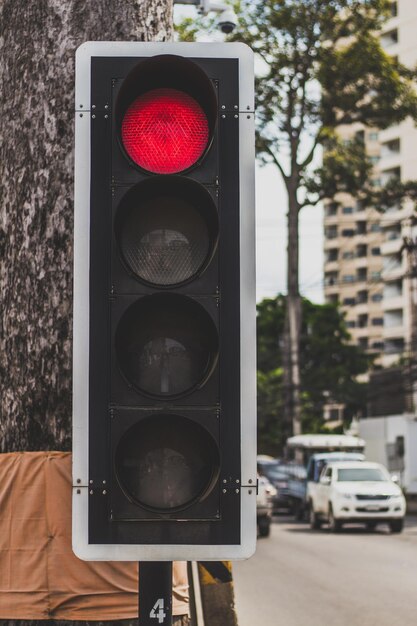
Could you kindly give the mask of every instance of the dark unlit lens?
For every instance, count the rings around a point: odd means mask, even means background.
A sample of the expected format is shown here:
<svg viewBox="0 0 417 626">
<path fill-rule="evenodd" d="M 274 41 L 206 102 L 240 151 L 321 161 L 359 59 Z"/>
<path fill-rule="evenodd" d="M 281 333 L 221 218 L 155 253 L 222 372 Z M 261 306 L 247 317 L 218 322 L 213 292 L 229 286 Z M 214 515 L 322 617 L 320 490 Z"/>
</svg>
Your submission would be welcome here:
<svg viewBox="0 0 417 626">
<path fill-rule="evenodd" d="M 172 294 L 165 294 L 143 298 L 130 307 L 123 316 L 116 332 L 116 349 L 120 368 L 131 384 L 139 390 L 155 396 L 175 396 L 186 392 L 204 380 L 217 357 L 218 343 L 217 331 L 211 318 L 201 305 L 189 298 Z"/>
<path fill-rule="evenodd" d="M 122 438 L 117 448 L 115 457 L 117 477 L 122 488 L 134 502 L 146 508 L 163 512 L 167 512 L 184 508 L 206 495 L 211 489 L 219 471 L 219 454 L 217 445 L 207 430 L 195 422 L 178 415 L 158 415 L 141 421 L 130 428 Z"/>
<path fill-rule="evenodd" d="M 120 248 L 126 263 L 138 277 L 150 283 L 162 286 L 169 286 L 183 282 L 195 275 L 203 264 L 208 255 L 210 247 L 210 239 L 206 221 L 190 202 L 179 197 L 158 196 L 149 199 L 127 214 L 122 225 L 120 235 Z"/>
</svg>

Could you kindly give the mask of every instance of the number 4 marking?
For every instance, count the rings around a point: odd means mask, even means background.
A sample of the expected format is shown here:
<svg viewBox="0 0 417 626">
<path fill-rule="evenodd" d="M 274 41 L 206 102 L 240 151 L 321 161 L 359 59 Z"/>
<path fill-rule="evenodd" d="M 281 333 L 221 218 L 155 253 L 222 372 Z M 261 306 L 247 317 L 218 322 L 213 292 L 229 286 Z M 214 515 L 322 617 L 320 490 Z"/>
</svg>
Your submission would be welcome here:
<svg viewBox="0 0 417 626">
<path fill-rule="evenodd" d="M 150 614 L 150 618 L 156 618 L 161 625 L 164 621 L 166 616 L 166 614 L 164 611 L 164 599 L 158 599 L 151 610 Z"/>
</svg>

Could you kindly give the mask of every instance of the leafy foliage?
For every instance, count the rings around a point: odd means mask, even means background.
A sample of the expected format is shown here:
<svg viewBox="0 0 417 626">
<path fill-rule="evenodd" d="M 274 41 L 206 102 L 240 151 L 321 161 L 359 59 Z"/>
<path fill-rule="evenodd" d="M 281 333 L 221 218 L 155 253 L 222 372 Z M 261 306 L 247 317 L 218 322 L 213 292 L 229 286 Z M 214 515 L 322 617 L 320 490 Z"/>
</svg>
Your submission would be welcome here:
<svg viewBox="0 0 417 626">
<path fill-rule="evenodd" d="M 285 425 L 282 419 L 282 369 L 278 368 L 267 372 L 257 371 L 257 398 L 258 436 L 258 450 L 262 453 L 274 455 L 283 447 L 283 443 L 286 439 L 289 433 L 285 430 Z"/>
<path fill-rule="evenodd" d="M 390 15 L 390 0 L 238 0 L 232 3 L 239 18 L 238 29 L 227 39 L 248 43 L 258 57 L 256 87 L 257 151 L 260 162 L 272 162 L 278 167 L 285 181 L 288 193 L 296 195 L 299 209 L 327 198 L 333 199 L 338 192 L 348 191 L 353 195 L 361 193 L 362 197 L 382 208 L 385 204 L 378 201 L 378 194 L 384 194 L 384 190 L 371 189 L 370 180 L 372 165 L 366 153 L 365 145 L 353 140 L 350 146 L 343 146 L 335 131 L 338 125 L 364 124 L 382 129 L 410 117 L 417 120 L 417 94 L 413 83 L 416 73 L 385 52 L 376 33 Z M 179 38 L 186 41 L 195 40 L 201 31 L 214 30 L 215 24 L 212 18 L 199 17 L 176 26 Z M 403 184 L 399 180 L 391 182 L 391 195 L 417 197 L 417 187 L 410 182 Z M 315 153 L 319 144 L 325 148 L 325 162 L 322 167 L 313 167 Z M 364 182 L 369 189 L 364 192 Z"/>
<path fill-rule="evenodd" d="M 320 305 L 302 299 L 303 321 L 300 343 L 302 417 L 305 430 L 316 432 L 324 429 L 323 416 L 323 407 L 329 400 L 346 405 L 345 417 L 348 422 L 355 413 L 364 408 L 366 385 L 357 382 L 357 376 L 367 371 L 370 359 L 357 347 L 349 343 L 350 336 L 346 329 L 343 317 L 336 307 L 330 304 Z M 258 384 L 259 446 L 263 453 L 281 447 L 289 430 L 288 425 L 283 424 L 282 415 L 282 354 L 279 341 L 284 331 L 286 298 L 281 295 L 273 299 L 264 299 L 257 308 Z"/>
</svg>

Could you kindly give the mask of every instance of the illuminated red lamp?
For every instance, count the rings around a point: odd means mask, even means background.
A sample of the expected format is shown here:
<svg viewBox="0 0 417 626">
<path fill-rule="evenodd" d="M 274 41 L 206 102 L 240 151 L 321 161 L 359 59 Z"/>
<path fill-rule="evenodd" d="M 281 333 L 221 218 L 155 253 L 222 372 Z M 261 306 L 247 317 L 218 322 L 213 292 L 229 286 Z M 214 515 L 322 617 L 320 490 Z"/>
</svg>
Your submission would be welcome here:
<svg viewBox="0 0 417 626">
<path fill-rule="evenodd" d="M 174 174 L 188 169 L 198 161 L 206 150 L 209 140 L 209 126 L 207 118 L 203 110 L 196 100 L 187 93 L 171 88 L 158 88 L 147 92 L 136 98 L 126 111 L 122 121 L 121 130 L 122 143 L 126 152 L 133 162 L 145 170 L 156 174 Z"/>
</svg>

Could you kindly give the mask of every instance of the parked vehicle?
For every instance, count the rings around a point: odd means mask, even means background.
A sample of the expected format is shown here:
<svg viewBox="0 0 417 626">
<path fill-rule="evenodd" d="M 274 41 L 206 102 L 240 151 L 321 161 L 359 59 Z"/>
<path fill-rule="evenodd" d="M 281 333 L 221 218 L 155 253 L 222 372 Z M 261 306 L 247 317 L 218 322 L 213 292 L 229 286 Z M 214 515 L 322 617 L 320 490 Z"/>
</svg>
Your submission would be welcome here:
<svg viewBox="0 0 417 626">
<path fill-rule="evenodd" d="M 273 505 L 273 499 L 276 494 L 276 490 L 266 477 L 262 476 L 258 476 L 257 510 L 257 519 L 258 535 L 261 537 L 267 537 L 270 533 L 270 526 L 272 521 Z"/>
<path fill-rule="evenodd" d="M 310 496 L 310 525 L 312 529 L 319 529 L 323 522 L 327 522 L 332 532 L 338 532 L 345 523 L 364 523 L 370 531 L 375 529 L 378 524 L 387 523 L 393 533 L 402 532 L 406 507 L 405 499 L 399 486 L 393 482 L 390 475 L 384 466 L 376 463 L 350 461 L 346 462 L 329 463 L 323 470 L 315 490 Z"/>
<path fill-rule="evenodd" d="M 306 468 L 310 457 L 314 454 L 328 452 L 343 452 L 364 453 L 365 441 L 356 436 L 348 435 L 326 434 L 304 434 L 291 437 L 287 440 L 287 447 Z"/>
<path fill-rule="evenodd" d="M 360 461 L 365 459 L 363 452 L 366 443 L 358 437 L 343 435 L 333 435 L 307 434 L 288 438 L 287 445 L 289 450 L 293 450 L 295 456 L 303 461 L 298 463 L 298 470 L 294 469 L 288 483 L 287 495 L 295 515 L 296 519 L 303 520 L 308 510 L 309 495 L 318 481 L 323 468 L 329 461 L 348 460 Z M 297 467 L 295 462 L 293 468 Z"/>
<path fill-rule="evenodd" d="M 288 485 L 291 477 L 292 467 L 291 465 L 277 459 L 258 457 L 257 465 L 259 474 L 266 477 L 271 484 L 275 487 L 276 493 L 273 499 L 273 507 L 274 513 L 278 513 L 281 509 L 291 509 L 292 503 L 288 495 Z"/>
</svg>

